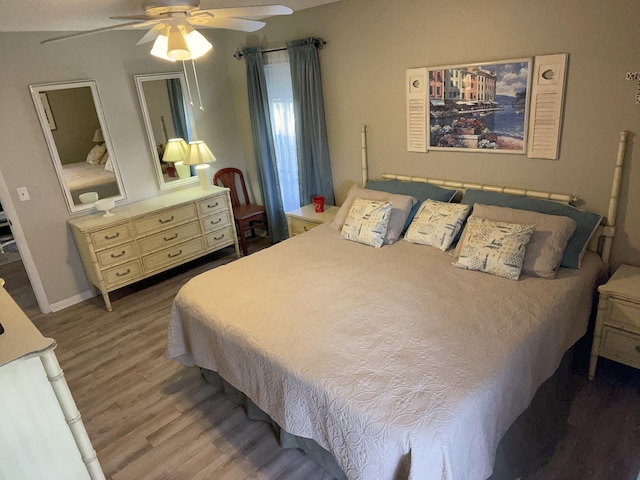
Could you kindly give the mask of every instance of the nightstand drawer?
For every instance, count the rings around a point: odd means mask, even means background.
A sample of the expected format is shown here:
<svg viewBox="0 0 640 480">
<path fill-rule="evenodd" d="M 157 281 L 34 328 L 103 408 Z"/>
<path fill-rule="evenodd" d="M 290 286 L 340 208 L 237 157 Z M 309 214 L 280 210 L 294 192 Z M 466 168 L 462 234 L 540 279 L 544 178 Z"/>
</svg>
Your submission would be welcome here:
<svg viewBox="0 0 640 480">
<path fill-rule="evenodd" d="M 309 222 L 294 218 L 290 218 L 290 231 L 292 235 L 296 235 L 304 233 L 319 225 L 316 223 Z"/>
<path fill-rule="evenodd" d="M 133 239 L 132 232 L 129 224 L 123 224 L 108 228 L 107 228 L 91 234 L 91 239 L 95 250 L 100 250 L 129 241 Z"/>
<path fill-rule="evenodd" d="M 198 208 L 201 215 L 207 215 L 216 212 L 222 211 L 227 209 L 227 207 L 224 195 L 218 195 L 218 196 L 204 200 L 198 202 Z"/>
<path fill-rule="evenodd" d="M 137 254 L 134 242 L 130 242 L 105 250 L 101 251 L 96 254 L 100 265 L 103 268 L 108 268 L 121 263 L 129 261 L 134 258 L 137 258 Z"/>
<path fill-rule="evenodd" d="M 141 255 L 144 255 L 185 241 L 201 235 L 199 227 L 197 222 L 190 222 L 190 223 L 173 228 L 145 237 L 138 241 Z"/>
<path fill-rule="evenodd" d="M 603 329 L 602 339 L 600 346 L 600 352 L 602 356 L 613 357 L 613 359 L 619 359 L 636 366 L 640 368 L 640 336 L 617 329 L 606 326 Z"/>
<path fill-rule="evenodd" d="M 197 218 L 197 213 L 194 204 L 189 204 L 184 206 L 165 211 L 164 213 L 154 215 L 144 219 L 133 221 L 134 229 L 137 235 L 143 235 L 155 232 L 161 230 L 165 230 Z"/>
<path fill-rule="evenodd" d="M 112 268 L 103 272 L 106 284 L 108 288 L 127 282 L 133 281 L 133 280 L 142 276 L 142 271 L 139 260 L 136 260 L 120 266 Z"/>
<path fill-rule="evenodd" d="M 610 312 L 609 321 L 605 322 L 606 324 L 611 322 L 622 327 L 627 327 L 635 331 L 640 335 L 640 305 L 615 298 L 610 298 Z"/>
<path fill-rule="evenodd" d="M 153 254 L 143 257 L 144 268 L 146 273 L 163 268 L 169 265 L 181 263 L 188 259 L 197 255 L 204 251 L 203 241 L 202 236 L 173 247 L 165 249 Z"/>
<path fill-rule="evenodd" d="M 203 231 L 206 233 L 222 228 L 230 224 L 228 212 L 226 211 L 219 212 L 202 219 L 201 223 Z"/>
</svg>

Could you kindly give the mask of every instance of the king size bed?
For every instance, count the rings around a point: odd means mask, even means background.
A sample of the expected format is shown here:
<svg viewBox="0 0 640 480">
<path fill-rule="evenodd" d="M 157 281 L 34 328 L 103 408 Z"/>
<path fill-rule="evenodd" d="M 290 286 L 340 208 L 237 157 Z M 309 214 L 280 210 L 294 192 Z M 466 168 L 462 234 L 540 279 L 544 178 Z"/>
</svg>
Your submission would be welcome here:
<svg viewBox="0 0 640 480">
<path fill-rule="evenodd" d="M 530 404 L 540 387 L 554 375 L 566 353 L 586 332 L 596 284 L 606 267 L 614 228 L 607 229 L 603 258 L 586 247 L 598 243 L 594 232 L 601 216 L 581 217 L 582 213 L 566 205 L 545 216 L 575 226 L 566 236 L 563 249 L 555 252 L 557 264 L 545 274 L 525 256 L 517 277 L 487 267 L 487 261 L 465 264 L 466 245 L 473 240 L 467 226 L 495 214 L 524 215 L 521 210 L 555 209 L 552 199 L 570 202 L 570 196 L 416 179 L 420 187 L 434 183 L 466 192 L 460 204 L 470 208 L 449 207 L 447 201 L 417 199 L 409 207 L 415 218 L 425 218 L 423 205 L 466 212 L 445 249 L 410 239 L 416 236 L 410 214 L 397 240 L 376 248 L 344 235 L 359 200 L 371 194 L 370 206 L 380 207 L 380 192 L 409 184 L 392 175 L 391 183 L 368 184 L 366 189 L 353 188 L 334 222 L 193 278 L 181 290 L 175 300 L 168 332 L 167 357 L 214 372 L 245 396 L 283 430 L 329 455 L 329 471 L 338 478 L 369 480 L 440 479 L 485 479 L 491 477 L 500 440 Z M 547 233 L 529 233 L 530 256 L 539 240 L 549 246 Z M 612 195 L 616 199 L 624 149 L 622 140 Z M 612 201 L 613 213 L 603 222 L 612 227 L 616 206 Z M 462 244 L 462 251 L 454 251 L 455 240 Z M 399 205 L 392 193 L 388 204 Z M 484 207 L 488 216 L 478 217 Z M 501 207 L 486 210 L 485 204 Z"/>
</svg>

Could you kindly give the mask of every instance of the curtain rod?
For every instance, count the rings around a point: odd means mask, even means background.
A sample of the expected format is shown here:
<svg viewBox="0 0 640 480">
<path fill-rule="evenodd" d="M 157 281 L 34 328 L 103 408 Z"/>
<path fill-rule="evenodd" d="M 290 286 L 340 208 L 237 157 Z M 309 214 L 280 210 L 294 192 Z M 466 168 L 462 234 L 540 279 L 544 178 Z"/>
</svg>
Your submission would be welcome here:
<svg viewBox="0 0 640 480">
<path fill-rule="evenodd" d="M 324 39 L 320 38 L 316 38 L 315 45 L 318 49 L 322 49 L 327 43 Z M 279 48 L 275 48 L 263 50 L 262 53 L 267 53 L 287 50 L 287 47 L 281 47 Z M 233 56 L 238 60 L 241 60 L 244 55 L 241 50 L 236 50 Z"/>
</svg>

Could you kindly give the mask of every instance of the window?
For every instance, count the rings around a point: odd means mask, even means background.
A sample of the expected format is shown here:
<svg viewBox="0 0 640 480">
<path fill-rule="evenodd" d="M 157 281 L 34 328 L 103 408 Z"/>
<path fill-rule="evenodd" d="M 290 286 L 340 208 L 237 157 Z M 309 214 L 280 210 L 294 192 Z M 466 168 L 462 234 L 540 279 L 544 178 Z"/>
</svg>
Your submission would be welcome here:
<svg viewBox="0 0 640 480">
<path fill-rule="evenodd" d="M 268 52 L 264 56 L 264 66 L 270 110 L 272 133 L 275 150 L 281 195 L 285 212 L 300 208 L 297 153 L 295 129 L 295 119 L 289 59 L 287 51 Z"/>
</svg>

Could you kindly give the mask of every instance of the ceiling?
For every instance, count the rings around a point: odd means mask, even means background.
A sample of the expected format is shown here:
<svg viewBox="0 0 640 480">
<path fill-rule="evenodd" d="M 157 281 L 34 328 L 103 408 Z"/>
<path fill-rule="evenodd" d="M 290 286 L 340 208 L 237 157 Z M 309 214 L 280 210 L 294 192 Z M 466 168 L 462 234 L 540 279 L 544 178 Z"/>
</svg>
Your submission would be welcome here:
<svg viewBox="0 0 640 480">
<path fill-rule="evenodd" d="M 122 22 L 109 19 L 109 16 L 137 14 L 143 13 L 141 6 L 142 0 L 13 0 L 2 0 L 2 7 L 3 13 L 0 17 L 0 32 L 39 31 L 77 31 L 93 29 L 116 24 Z M 201 0 L 200 9 L 276 4 L 280 3 L 289 7 L 296 11 L 338 1 L 336 0 L 281 0 L 211 0 Z"/>
</svg>

